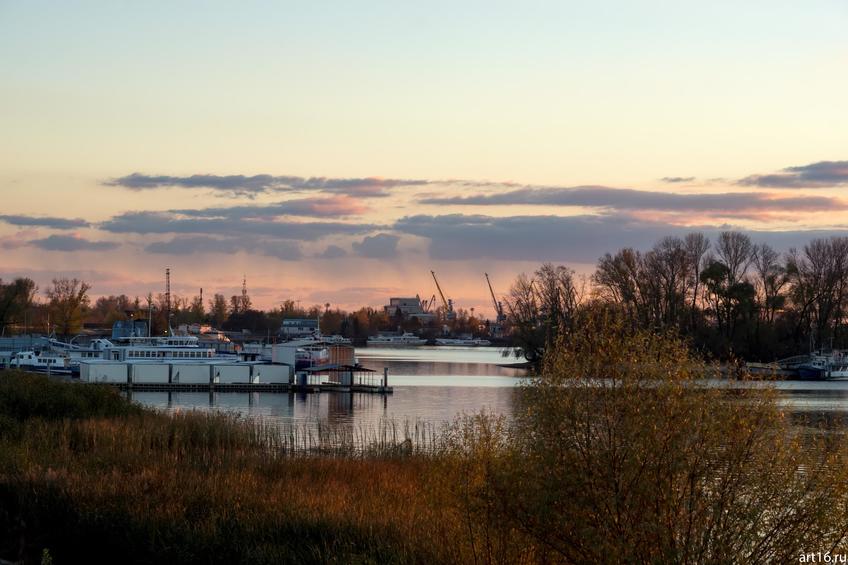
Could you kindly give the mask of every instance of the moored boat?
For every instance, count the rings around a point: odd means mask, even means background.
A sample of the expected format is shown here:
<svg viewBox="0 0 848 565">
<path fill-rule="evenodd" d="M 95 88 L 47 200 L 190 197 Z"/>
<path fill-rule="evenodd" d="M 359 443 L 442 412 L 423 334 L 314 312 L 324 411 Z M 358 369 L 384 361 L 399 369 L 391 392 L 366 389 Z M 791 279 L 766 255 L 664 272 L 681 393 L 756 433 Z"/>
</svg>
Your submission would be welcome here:
<svg viewBox="0 0 848 565">
<path fill-rule="evenodd" d="M 848 379 L 848 358 L 843 351 L 834 350 L 829 352 L 824 352 L 820 351 L 810 355 L 808 360 L 798 365 L 797 368 L 799 378 L 803 380 L 843 380 Z"/>
<path fill-rule="evenodd" d="M 428 341 L 413 334 L 405 331 L 402 335 L 381 335 L 369 337 L 366 344 L 370 346 L 387 347 L 395 347 L 418 346 L 425 345 Z"/>
<path fill-rule="evenodd" d="M 70 356 L 58 355 L 42 352 L 30 351 L 21 351 L 14 354 L 9 361 L 9 366 L 13 368 L 45 373 L 71 375 L 73 372 Z"/>
<path fill-rule="evenodd" d="M 438 338 L 434 341 L 436 345 L 447 346 L 463 346 L 468 347 L 487 346 L 491 345 L 491 341 L 480 338 Z"/>
</svg>

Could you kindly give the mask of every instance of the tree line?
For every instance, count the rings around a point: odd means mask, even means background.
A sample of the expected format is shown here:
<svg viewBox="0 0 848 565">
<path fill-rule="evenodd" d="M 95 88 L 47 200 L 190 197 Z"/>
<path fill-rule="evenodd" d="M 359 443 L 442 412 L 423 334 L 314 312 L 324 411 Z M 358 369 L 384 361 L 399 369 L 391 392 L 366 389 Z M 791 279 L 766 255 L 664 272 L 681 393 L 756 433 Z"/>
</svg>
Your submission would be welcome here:
<svg viewBox="0 0 848 565">
<path fill-rule="evenodd" d="M 268 310 L 256 310 L 248 293 L 228 297 L 218 292 L 205 302 L 201 294 L 190 297 L 150 293 L 144 297 L 130 297 L 125 294 L 102 296 L 93 301 L 89 295 L 91 284 L 78 279 L 58 278 L 43 292 L 44 300 L 39 300 L 39 290 L 35 282 L 27 278 L 19 278 L 7 283 L 0 280 L 0 335 L 35 333 L 53 333 L 66 339 L 78 334 L 86 327 L 108 329 L 117 321 L 134 319 L 149 322 L 152 335 L 164 335 L 169 330 L 192 324 L 208 325 L 220 330 L 232 332 L 247 332 L 257 337 L 271 337 L 277 334 L 284 319 L 298 318 L 319 319 L 321 331 L 326 335 L 338 334 L 355 339 L 364 339 L 383 331 L 414 331 L 423 335 L 439 335 L 449 319 L 442 309 L 435 311 L 433 319 L 426 323 L 416 320 L 405 319 L 400 312 L 388 313 L 381 309 L 366 307 L 350 312 L 326 304 L 302 307 L 297 301 L 289 299 Z M 486 333 L 486 321 L 474 315 L 474 310 L 458 309 L 449 321 L 451 331 L 481 335 Z"/>
<path fill-rule="evenodd" d="M 734 357 L 768 361 L 808 351 L 812 347 L 848 348 L 845 318 L 848 311 L 848 237 L 815 238 L 802 247 L 782 252 L 739 231 L 724 231 L 713 241 L 701 233 L 664 237 L 646 252 L 627 247 L 600 257 L 592 274 L 579 276 L 568 266 L 545 263 L 531 275 L 518 275 L 505 298 L 507 320 L 502 330 L 531 362 L 539 363 L 545 350 L 563 330 L 572 327 L 577 311 L 588 308 L 610 308 L 620 312 L 633 328 L 677 331 L 702 353 L 722 359 Z M 190 297 L 170 295 L 170 306 L 164 293 L 132 298 L 125 295 L 99 297 L 91 304 L 89 283 L 76 279 L 55 279 L 39 301 L 37 287 L 31 279 L 22 278 L 0 283 L 0 334 L 50 330 L 63 337 L 77 334 L 85 324 L 109 328 L 116 320 L 136 319 L 152 321 L 152 334 L 160 335 L 183 324 L 208 324 L 225 331 L 248 331 L 257 336 L 275 336 L 284 318 L 320 318 L 321 332 L 362 339 L 382 331 L 402 329 L 428 336 L 440 335 L 446 327 L 455 334 L 488 335 L 492 325 L 472 310 L 458 309 L 449 316 L 440 307 L 429 322 L 404 319 L 403 315 L 365 306 L 351 313 L 326 304 L 304 307 L 290 299 L 267 311 L 257 310 L 246 293 L 229 297 L 217 293 L 205 302 L 200 294 Z"/>
<path fill-rule="evenodd" d="M 600 257 L 593 274 L 579 278 L 571 268 L 545 263 L 531 276 L 519 275 L 505 300 L 513 337 L 529 361 L 539 362 L 544 351 L 562 331 L 572 327 L 578 310 L 611 308 L 621 313 L 634 329 L 675 330 L 688 339 L 701 352 L 724 360 L 731 357 L 768 361 L 808 351 L 812 347 L 848 347 L 845 319 L 848 308 L 848 237 L 815 238 L 802 247 L 783 253 L 738 231 L 724 231 L 713 241 L 701 233 L 664 237 L 646 252 L 627 247 Z"/>
</svg>

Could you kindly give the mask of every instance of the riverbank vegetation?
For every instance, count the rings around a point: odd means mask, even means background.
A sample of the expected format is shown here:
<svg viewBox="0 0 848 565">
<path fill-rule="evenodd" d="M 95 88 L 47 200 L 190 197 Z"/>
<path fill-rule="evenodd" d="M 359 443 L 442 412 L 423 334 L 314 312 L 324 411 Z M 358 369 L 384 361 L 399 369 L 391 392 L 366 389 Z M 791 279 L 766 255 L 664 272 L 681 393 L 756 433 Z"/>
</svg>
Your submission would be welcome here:
<svg viewBox="0 0 848 565">
<path fill-rule="evenodd" d="M 789 562 L 810 551 L 845 551 L 848 528 L 848 459 L 843 433 L 792 425 L 768 385 L 739 389 L 699 386 L 707 369 L 674 333 L 642 331 L 617 314 L 601 310 L 579 313 L 572 330 L 561 331 L 548 351 L 539 377 L 519 392 L 511 419 L 471 414 L 425 440 L 397 436 L 362 450 L 343 430 L 319 448 L 290 449 L 274 427 L 229 416 L 200 413 L 163 414 L 131 404 L 111 389 L 10 372 L 0 374 L 0 558 L 38 563 L 46 553 L 54 562 L 361 563 L 436 563 Z"/>
<path fill-rule="evenodd" d="M 848 348 L 846 321 L 848 310 L 848 237 L 816 238 L 800 249 L 776 250 L 766 243 L 758 243 L 742 232 L 721 232 L 713 243 L 702 232 L 661 238 L 648 252 L 626 247 L 600 258 L 592 275 L 581 277 L 565 266 L 543 265 L 531 276 L 519 275 L 505 300 L 512 337 L 528 359 L 539 365 L 546 348 L 555 342 L 560 329 L 571 327 L 579 311 L 601 308 L 614 309 L 634 328 L 652 331 L 676 331 L 702 354 L 724 360 L 770 361 L 807 352 L 813 347 Z"/>
</svg>

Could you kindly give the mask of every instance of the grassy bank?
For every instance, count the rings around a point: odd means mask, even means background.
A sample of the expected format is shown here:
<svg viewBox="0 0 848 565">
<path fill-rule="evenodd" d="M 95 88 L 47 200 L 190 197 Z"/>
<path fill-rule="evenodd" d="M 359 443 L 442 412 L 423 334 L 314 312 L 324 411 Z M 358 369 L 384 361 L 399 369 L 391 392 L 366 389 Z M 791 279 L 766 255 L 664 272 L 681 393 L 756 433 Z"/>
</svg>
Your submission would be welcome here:
<svg viewBox="0 0 848 565">
<path fill-rule="evenodd" d="M 41 376 L 7 372 L 0 375 L 0 471 L 0 558 L 37 561 L 46 548 L 56 563 L 76 561 L 161 562 L 399 562 L 464 561 L 463 546 L 456 544 L 458 523 L 449 506 L 435 503 L 436 492 L 427 488 L 435 467 L 421 457 L 400 450 L 355 457 L 297 456 L 268 447 L 268 430 L 226 416 L 192 413 L 167 416 L 130 404 L 109 388 L 52 382 Z"/>
<path fill-rule="evenodd" d="M 48 381 L 45 377 L 9 372 L 0 374 L 0 558 L 39 563 L 46 550 L 54 562 L 367 563 L 737 563 L 797 561 L 802 552 L 848 552 L 848 450 L 842 433 L 811 433 L 793 425 L 768 387 L 736 390 L 696 386 L 706 369 L 675 336 L 637 331 L 615 319 L 583 319 L 580 329 L 561 339 L 547 356 L 541 377 L 526 388 L 510 422 L 481 416 L 466 418 L 436 434 L 430 429 L 408 444 L 396 428 L 354 436 L 350 430 L 325 430 L 317 438 L 220 415 L 189 413 L 168 415 L 133 406 L 110 388 Z M 374 440 L 367 449 L 353 448 L 364 436 Z"/>
</svg>

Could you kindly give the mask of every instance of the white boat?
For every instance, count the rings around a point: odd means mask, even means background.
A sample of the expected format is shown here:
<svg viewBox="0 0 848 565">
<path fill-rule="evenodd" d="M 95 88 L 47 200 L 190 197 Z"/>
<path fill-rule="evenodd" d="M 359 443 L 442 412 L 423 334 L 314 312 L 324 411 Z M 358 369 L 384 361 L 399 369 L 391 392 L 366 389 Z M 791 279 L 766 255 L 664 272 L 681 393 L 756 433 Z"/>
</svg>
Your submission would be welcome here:
<svg viewBox="0 0 848 565">
<path fill-rule="evenodd" d="M 306 344 L 337 345 L 347 345 L 351 344 L 351 340 L 340 335 L 336 335 L 324 336 L 319 334 L 287 340 L 288 343 Z"/>
<path fill-rule="evenodd" d="M 106 359 L 120 361 L 144 359 L 149 360 L 207 360 L 215 358 L 236 358 L 231 355 L 219 355 L 215 349 L 210 347 L 200 347 L 198 338 L 194 336 L 164 336 L 162 337 L 138 337 L 122 338 L 119 344 L 107 348 Z"/>
<path fill-rule="evenodd" d="M 463 346 L 468 347 L 487 346 L 491 345 L 491 341 L 480 338 L 437 338 L 435 341 L 436 345 L 445 346 Z"/>
<path fill-rule="evenodd" d="M 69 356 L 51 354 L 49 353 L 30 351 L 21 351 L 14 354 L 9 361 L 9 367 L 31 371 L 44 372 L 55 374 L 65 374 L 70 375 L 72 372 L 71 360 Z"/>
<path fill-rule="evenodd" d="M 113 361 L 173 361 L 177 360 L 188 361 L 206 361 L 216 359 L 236 360 L 237 355 L 220 355 L 214 348 L 200 347 L 198 338 L 193 336 L 163 336 L 159 337 L 129 337 L 116 339 L 116 343 L 102 338 L 93 340 L 89 346 L 85 347 L 56 340 L 49 340 L 49 352 L 69 359 L 71 367 L 78 367 L 81 361 L 99 359 Z"/>
<path fill-rule="evenodd" d="M 312 336 L 307 338 L 291 340 L 283 343 L 286 345 L 296 348 L 296 368 L 301 369 L 307 367 L 323 365 L 329 362 L 330 354 L 324 342 Z"/>
<path fill-rule="evenodd" d="M 380 335 L 368 338 L 367 345 L 371 346 L 386 347 L 395 347 L 418 346 L 425 345 L 428 341 L 408 332 L 405 332 L 401 335 Z"/>
</svg>

